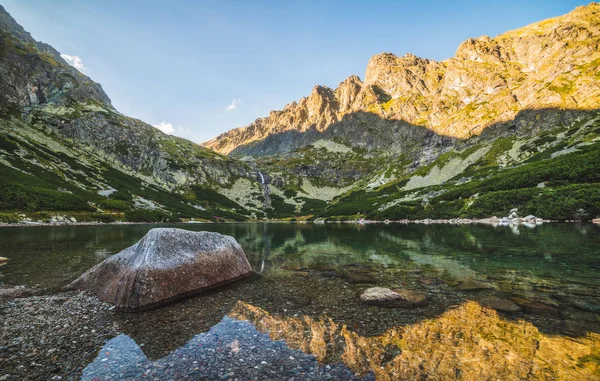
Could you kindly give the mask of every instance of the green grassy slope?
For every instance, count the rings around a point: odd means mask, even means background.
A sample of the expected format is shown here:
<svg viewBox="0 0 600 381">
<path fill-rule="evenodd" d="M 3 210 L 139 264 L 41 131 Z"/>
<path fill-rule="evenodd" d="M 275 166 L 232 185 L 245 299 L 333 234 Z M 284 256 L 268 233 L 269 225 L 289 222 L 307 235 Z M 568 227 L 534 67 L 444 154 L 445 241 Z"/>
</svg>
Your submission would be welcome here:
<svg viewBox="0 0 600 381">
<path fill-rule="evenodd" d="M 142 221 L 155 222 L 178 221 L 182 218 L 193 218 L 201 220 L 216 220 L 220 219 L 243 220 L 248 219 L 249 211 L 208 187 L 193 187 L 191 192 L 171 191 L 147 181 L 128 170 L 77 147 L 64 140 L 43 134 L 19 120 L 5 120 L 0 121 L 0 209 L 0 221 L 17 223 L 19 214 L 25 214 L 34 220 L 46 220 L 50 215 L 61 214 L 83 221 Z M 102 190 L 116 190 L 108 196 L 98 194 Z"/>
<path fill-rule="evenodd" d="M 600 118 L 576 122 L 569 128 L 559 128 L 528 139 L 520 139 L 516 137 L 502 137 L 490 143 L 485 154 L 451 179 L 440 184 L 409 189 L 405 186 L 416 176 L 427 176 L 432 169 L 443 168 L 451 157 L 469 156 L 481 143 L 470 147 L 460 153 L 451 152 L 441 156 L 434 162 L 408 175 L 374 189 L 356 189 L 335 199 L 319 216 L 329 219 L 342 220 L 363 217 L 374 219 L 425 219 L 476 218 L 507 215 L 510 209 L 519 208 L 519 215 L 532 214 L 543 218 L 564 220 L 569 219 L 589 220 L 600 216 Z"/>
</svg>

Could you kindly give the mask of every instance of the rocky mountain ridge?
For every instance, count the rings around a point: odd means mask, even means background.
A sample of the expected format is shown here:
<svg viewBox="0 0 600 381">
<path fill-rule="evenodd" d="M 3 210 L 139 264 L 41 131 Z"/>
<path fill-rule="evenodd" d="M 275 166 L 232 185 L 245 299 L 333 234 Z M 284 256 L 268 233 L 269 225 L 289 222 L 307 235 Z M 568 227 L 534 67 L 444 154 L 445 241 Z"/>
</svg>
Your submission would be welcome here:
<svg viewBox="0 0 600 381">
<path fill-rule="evenodd" d="M 0 222 L 75 221 L 207 221 L 277 219 L 331 220 L 382 219 L 411 219 L 502 216 L 512 209 L 545 218 L 588 219 L 600 216 L 600 142 L 600 111 L 598 105 L 598 4 L 591 4 L 568 15 L 503 35 L 506 40 L 525 38 L 526 54 L 495 39 L 468 40 L 459 50 L 457 57 L 440 63 L 409 56 L 377 55 L 369 64 L 365 82 L 352 75 L 335 90 L 319 86 L 307 97 L 244 129 L 235 130 L 212 142 L 229 153 L 228 157 L 181 138 L 167 135 L 145 123 L 117 112 L 100 85 L 67 64 L 53 47 L 36 41 L 0 7 Z M 563 39 L 563 48 L 540 47 L 530 42 L 549 33 L 550 24 Z M 538 57 L 546 57 L 538 75 L 526 62 L 514 61 L 529 54 Z M 531 108 L 517 108 L 515 98 Z M 498 88 L 492 86 L 499 77 L 503 81 Z M 486 111 L 495 115 L 485 119 Z"/>
<path fill-rule="evenodd" d="M 183 217 L 205 219 L 226 218 L 247 219 L 254 213 L 262 213 L 262 201 L 258 199 L 251 205 L 239 205 L 219 193 L 230 188 L 238 178 L 247 178 L 260 194 L 261 186 L 255 179 L 255 170 L 245 163 L 222 156 L 187 140 L 165 134 L 144 122 L 119 113 L 113 106 L 101 86 L 67 63 L 51 45 L 36 41 L 0 5 L 0 166 L 2 170 L 0 210 L 16 211 L 77 210 L 123 219 L 123 212 L 143 211 L 141 218 L 171 219 Z M 76 201 L 67 203 L 69 197 Z"/>
<path fill-rule="evenodd" d="M 0 64 L 0 71 L 4 83 L 10 83 L 12 86 L 3 86 L 0 95 L 0 105 L 27 108 L 46 103 L 64 104 L 71 100 L 75 101 L 92 100 L 104 106 L 112 108 L 111 102 L 100 85 L 89 78 L 67 63 L 61 56 L 59 52 L 50 45 L 34 40 L 29 33 L 12 18 L 0 4 L 0 28 L 2 39 L 2 51 L 4 58 Z M 52 75 L 48 75 L 38 67 L 42 62 L 54 69 Z M 18 66 L 14 64 L 15 60 L 19 62 Z"/>
<path fill-rule="evenodd" d="M 272 111 L 268 117 L 260 118 L 248 126 L 229 131 L 202 145 L 222 154 L 261 156 L 289 152 L 322 138 L 337 139 L 352 146 L 378 150 L 382 148 L 378 140 L 351 139 L 357 135 L 363 137 L 366 129 L 356 127 L 356 119 L 370 114 L 380 120 L 396 122 L 396 129 L 414 129 L 415 125 L 442 138 L 463 139 L 480 134 L 488 127 L 504 123 L 515 126 L 520 111 L 543 109 L 571 109 L 588 110 L 597 108 L 600 103 L 598 68 L 600 64 L 600 3 L 591 3 L 562 16 L 536 23 L 492 38 L 486 36 L 462 42 L 453 58 L 441 62 L 420 58 L 410 54 L 400 57 L 387 53 L 376 55 L 368 62 L 364 82 L 358 76 L 350 76 L 335 89 L 317 85 L 308 97 L 289 104 L 280 111 Z M 387 144 L 393 153 L 406 151 L 407 144 L 402 144 L 399 137 L 383 130 L 381 141 L 391 141 L 397 144 Z M 421 139 L 423 134 L 409 135 L 408 139 Z M 534 121 L 528 121 L 532 128 L 539 130 Z M 337 133 L 327 132 L 333 128 Z"/>
</svg>

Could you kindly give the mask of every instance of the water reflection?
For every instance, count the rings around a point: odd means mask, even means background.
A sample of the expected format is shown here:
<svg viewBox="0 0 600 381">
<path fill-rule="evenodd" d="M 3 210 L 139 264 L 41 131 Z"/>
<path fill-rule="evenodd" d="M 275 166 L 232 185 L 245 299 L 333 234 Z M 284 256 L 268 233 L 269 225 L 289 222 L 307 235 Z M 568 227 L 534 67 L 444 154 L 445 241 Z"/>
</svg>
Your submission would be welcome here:
<svg viewBox="0 0 600 381">
<path fill-rule="evenodd" d="M 600 286 L 600 227 L 592 224 L 544 224 L 533 229 L 520 225 L 512 226 L 434 225 L 280 224 L 192 224 L 178 226 L 186 229 L 216 231 L 233 236 L 240 242 L 257 272 L 277 271 L 283 267 L 308 267 L 325 263 L 336 265 L 355 264 L 416 267 L 428 265 L 453 272 L 452 268 L 470 269 L 476 273 L 486 275 L 507 270 L 542 277 L 557 277 L 563 280 Z M 81 226 L 0 228 L 0 255 L 11 258 L 10 266 L 3 266 L 4 283 L 12 284 L 37 284 L 56 289 L 75 278 L 94 264 L 136 242 L 154 225 L 130 225 L 126 226 Z M 517 229 L 520 234 L 516 237 L 511 229 Z"/>
<path fill-rule="evenodd" d="M 358 377 L 347 367 L 341 364 L 322 365 L 312 355 L 290 348 L 285 342 L 271 340 L 267 334 L 259 333 L 253 324 L 247 321 L 235 320 L 226 316 L 207 332 L 196 335 L 184 345 L 166 356 L 155 361 L 148 360 L 142 349 L 129 335 L 121 334 L 110 340 L 103 347 L 95 360 L 84 369 L 81 380 L 128 380 L 145 378 L 155 380 L 222 380 L 233 379 L 248 380 L 257 379 L 266 380 L 313 379 L 374 380 L 373 374 L 368 374 L 364 377 Z"/>
<path fill-rule="evenodd" d="M 411 325 L 392 327 L 381 335 L 372 337 L 362 336 L 351 330 L 344 324 L 339 324 L 324 315 L 316 319 L 308 316 L 296 317 L 275 316 L 260 308 L 240 301 L 229 315 L 237 319 L 250 321 L 262 332 L 268 333 L 272 340 L 283 340 L 291 347 L 313 355 L 322 363 L 341 361 L 359 375 L 373 371 L 378 380 L 414 379 L 461 379 L 470 380 L 493 379 L 513 380 L 530 379 L 600 379 L 600 335 L 593 333 L 576 339 L 542 334 L 532 324 L 522 320 L 510 321 L 500 318 L 495 311 L 483 308 L 476 302 L 466 302 L 436 318 Z"/>
<path fill-rule="evenodd" d="M 186 324 L 179 332 L 165 332 L 165 338 L 180 346 L 195 334 L 216 324 L 233 306 L 237 300 L 244 300 L 274 313 L 308 315 L 313 316 L 324 311 L 339 324 L 344 323 L 363 336 L 373 336 L 399 324 L 412 324 L 438 316 L 454 305 L 491 296 L 515 301 L 523 311 L 516 316 L 530 322 L 544 332 L 582 336 L 589 332 L 600 332 L 600 226 L 592 224 L 545 224 L 531 229 L 526 226 L 448 225 L 262 224 L 193 224 L 176 226 L 185 229 L 215 231 L 235 237 L 243 247 L 255 271 L 261 274 L 260 280 L 222 293 L 210 309 L 203 304 L 213 296 L 204 297 L 193 303 L 181 303 L 174 307 L 148 313 L 143 320 L 161 322 L 165 325 Z M 0 268 L 0 281 L 9 285 L 40 285 L 48 291 L 58 290 L 98 262 L 136 242 L 154 225 L 0 228 L 0 256 L 11 258 L 9 263 Z M 370 286 L 405 288 L 427 293 L 431 302 L 426 308 L 414 311 L 369 311 L 372 315 L 363 318 L 364 311 L 356 296 Z M 158 327 L 131 322 L 128 333 L 139 343 L 152 342 L 145 337 L 158 336 Z M 164 340 L 156 344 L 161 357 L 167 355 L 159 347 L 166 347 Z M 204 321 L 201 327 L 188 322 Z"/>
<path fill-rule="evenodd" d="M 475 380 L 492 379 L 513 380 L 530 379 L 591 380 L 600 379 L 600 334 L 592 333 L 576 338 L 543 334 L 532 324 L 523 320 L 508 320 L 474 302 L 465 302 L 434 318 L 411 324 L 401 324 L 390 327 L 380 335 L 366 336 L 359 334 L 349 326 L 324 314 L 317 316 L 300 315 L 290 316 L 275 314 L 249 303 L 239 301 L 220 322 L 204 333 L 196 335 L 179 348 L 153 362 L 144 355 L 145 347 L 141 347 L 129 336 L 122 334 L 108 341 L 96 358 L 83 372 L 82 380 L 121 380 L 142 378 L 157 379 L 274 379 L 351 379 L 382 380 L 411 379 Z"/>
<path fill-rule="evenodd" d="M 478 299 L 479 295 L 466 293 L 483 291 L 500 297 L 514 299 L 539 327 L 549 331 L 548 322 L 542 318 L 535 320 L 535 315 L 556 317 L 566 320 L 582 322 L 588 330 L 599 331 L 600 293 L 600 226 L 592 224 L 545 224 L 532 229 L 526 226 L 442 225 L 262 224 L 202 224 L 176 225 L 187 229 L 216 231 L 235 237 L 243 247 L 254 269 L 264 277 L 272 294 L 285 290 L 288 294 L 299 294 L 298 285 L 289 285 L 279 277 L 335 277 L 351 283 L 412 288 L 429 293 L 434 302 L 443 306 L 470 298 Z M 128 225 L 124 226 L 81 226 L 0 228 L 0 255 L 11 259 L 8 264 L 0 268 L 0 281 L 9 285 L 40 285 L 47 290 L 58 290 L 96 263 L 136 242 L 154 225 Z M 345 285 L 341 284 L 323 285 L 325 289 L 303 297 L 309 300 L 324 296 L 334 301 Z M 306 282 L 321 283 L 311 278 Z M 513 229 L 517 229 L 520 235 L 515 235 Z"/>
</svg>

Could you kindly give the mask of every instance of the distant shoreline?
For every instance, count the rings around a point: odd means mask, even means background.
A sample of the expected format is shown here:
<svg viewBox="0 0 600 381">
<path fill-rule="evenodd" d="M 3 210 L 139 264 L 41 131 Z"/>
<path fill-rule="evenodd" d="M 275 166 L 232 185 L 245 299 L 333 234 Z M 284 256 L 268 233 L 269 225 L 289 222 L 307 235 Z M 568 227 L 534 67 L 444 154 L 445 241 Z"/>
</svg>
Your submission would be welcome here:
<svg viewBox="0 0 600 381">
<path fill-rule="evenodd" d="M 55 227 L 78 226 L 98 226 L 131 225 L 158 225 L 167 224 L 171 225 L 220 224 L 259 223 L 278 223 L 301 224 L 355 224 L 359 225 L 374 224 L 413 224 L 426 225 L 430 224 L 434 225 L 465 225 L 482 224 L 498 226 L 508 226 L 521 225 L 533 227 L 547 223 L 593 223 L 600 224 L 600 219 L 586 220 L 556 220 L 538 219 L 535 223 L 520 219 L 522 221 L 504 221 L 500 219 L 487 218 L 483 219 L 451 219 L 421 220 L 371 220 L 357 221 L 353 220 L 339 221 L 300 221 L 278 220 L 255 221 L 199 222 L 179 222 L 175 223 L 169 222 L 109 222 L 105 223 L 101 222 L 61 222 L 57 223 L 43 222 L 11 223 L 0 223 L 0 228 L 5 227 Z"/>
</svg>

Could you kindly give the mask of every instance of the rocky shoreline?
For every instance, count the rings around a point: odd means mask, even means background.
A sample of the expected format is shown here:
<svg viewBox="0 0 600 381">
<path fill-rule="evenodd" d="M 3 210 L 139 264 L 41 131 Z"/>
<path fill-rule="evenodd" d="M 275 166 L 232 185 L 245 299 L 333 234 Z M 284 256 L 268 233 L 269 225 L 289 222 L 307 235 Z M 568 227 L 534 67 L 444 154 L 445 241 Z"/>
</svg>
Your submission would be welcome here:
<svg viewBox="0 0 600 381">
<path fill-rule="evenodd" d="M 328 221 L 318 219 L 313 221 L 299 221 L 279 220 L 275 219 L 251 221 L 213 222 L 190 222 L 168 223 L 170 225 L 204 224 L 243 223 L 304 223 L 313 223 L 317 224 L 330 223 L 369 224 L 446 224 L 457 225 L 484 224 L 496 226 L 521 225 L 532 227 L 532 225 L 540 225 L 544 223 L 583 223 L 588 222 L 600 224 L 600 219 L 584 220 L 570 219 L 572 220 L 554 220 L 538 218 L 499 218 L 493 217 L 477 219 L 473 218 L 433 219 L 413 220 L 409 219 L 391 220 L 358 220 Z M 105 223 L 101 222 L 30 222 L 8 223 L 0 223 L 0 228 L 5 227 L 28 227 L 51 226 L 94 226 L 117 225 L 158 225 L 163 223 L 155 222 L 122 222 L 118 221 Z"/>
<path fill-rule="evenodd" d="M 106 222 L 108 223 L 100 222 L 70 222 L 65 221 L 61 222 L 32 222 L 22 221 L 24 222 L 12 223 L 0 223 L 0 227 L 28 227 L 51 226 L 93 226 L 116 225 L 125 225 L 158 224 L 160 223 L 148 222 Z"/>
<path fill-rule="evenodd" d="M 0 340 L 0 374 L 0 380 L 46 380 L 78 379 L 85 364 L 93 360 L 104 342 L 118 334 L 109 317 L 113 313 L 111 306 L 86 293 L 76 292 L 68 292 L 51 295 L 34 296 L 0 299 L 0 314 L 2 318 Z"/>
</svg>

